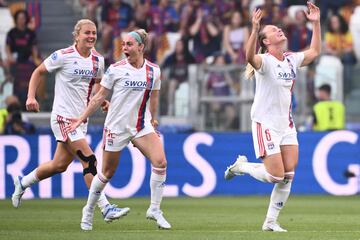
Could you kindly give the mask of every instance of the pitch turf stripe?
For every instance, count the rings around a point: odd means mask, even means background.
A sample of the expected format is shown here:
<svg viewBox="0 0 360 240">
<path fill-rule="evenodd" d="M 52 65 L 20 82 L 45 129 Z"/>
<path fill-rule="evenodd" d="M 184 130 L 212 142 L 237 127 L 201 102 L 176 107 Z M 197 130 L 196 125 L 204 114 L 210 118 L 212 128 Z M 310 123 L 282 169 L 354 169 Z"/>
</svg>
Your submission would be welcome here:
<svg viewBox="0 0 360 240">
<path fill-rule="evenodd" d="M 254 230 L 223 230 L 219 231 L 213 230 L 208 231 L 206 230 L 187 230 L 183 229 L 181 230 L 177 230 L 172 228 L 170 231 L 173 232 L 195 233 L 247 233 L 252 233 L 277 234 L 270 231 Z M 284 235 L 294 233 L 360 233 L 360 230 L 353 231 L 349 230 L 323 230 L 325 231 L 317 230 L 290 230 L 289 232 L 279 233 Z M 159 231 L 156 229 L 152 230 L 116 230 L 117 232 L 126 233 L 147 233 Z"/>
</svg>

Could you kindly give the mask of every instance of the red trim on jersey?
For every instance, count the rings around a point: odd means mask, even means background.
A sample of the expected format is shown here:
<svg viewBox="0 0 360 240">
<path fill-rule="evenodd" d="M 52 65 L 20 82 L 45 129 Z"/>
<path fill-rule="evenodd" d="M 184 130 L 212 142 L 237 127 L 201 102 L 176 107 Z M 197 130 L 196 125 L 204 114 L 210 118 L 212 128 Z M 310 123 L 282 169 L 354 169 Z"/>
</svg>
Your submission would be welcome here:
<svg viewBox="0 0 360 240">
<path fill-rule="evenodd" d="M 285 52 L 284 55 L 286 57 L 291 55 L 295 53 L 291 52 Z"/>
<path fill-rule="evenodd" d="M 263 140 L 262 128 L 260 123 L 256 123 L 257 131 L 257 138 L 259 147 L 259 151 L 260 157 L 264 156 L 265 154 L 265 146 Z"/>
<path fill-rule="evenodd" d="M 154 67 L 159 68 L 159 66 L 158 65 L 147 60 L 146 60 L 149 65 Z"/>
<path fill-rule="evenodd" d="M 148 100 L 150 97 L 150 93 L 152 88 L 154 76 L 154 72 L 153 68 L 148 65 L 146 65 L 146 75 L 147 87 L 144 94 L 138 113 L 138 117 L 136 127 L 137 131 L 139 131 L 144 128 L 144 121 L 146 109 L 146 104 Z"/>
<path fill-rule="evenodd" d="M 293 93 L 293 89 L 295 81 L 296 80 L 292 80 L 292 85 L 290 89 L 290 97 L 291 99 L 289 109 L 288 120 L 289 118 L 289 127 L 292 128 L 293 128 L 294 124 L 292 116 L 292 105 Z"/>
<path fill-rule="evenodd" d="M 115 67 L 119 66 L 124 65 L 127 63 L 126 59 L 123 59 L 113 64 L 112 66 Z"/>
<path fill-rule="evenodd" d="M 63 54 L 67 54 L 75 52 L 74 48 L 72 46 L 65 49 L 62 49 L 61 52 Z"/>
<path fill-rule="evenodd" d="M 96 76 L 93 76 L 90 81 L 89 84 L 88 88 L 87 101 L 87 105 L 88 105 L 90 101 L 90 97 L 92 92 L 93 86 L 94 85 L 96 80 Z M 99 58 L 97 56 L 93 55 L 92 54 L 93 71 L 95 73 L 97 73 L 99 69 Z"/>
<path fill-rule="evenodd" d="M 92 54 L 98 57 L 102 57 L 103 56 L 94 49 L 92 49 L 91 52 Z"/>
</svg>

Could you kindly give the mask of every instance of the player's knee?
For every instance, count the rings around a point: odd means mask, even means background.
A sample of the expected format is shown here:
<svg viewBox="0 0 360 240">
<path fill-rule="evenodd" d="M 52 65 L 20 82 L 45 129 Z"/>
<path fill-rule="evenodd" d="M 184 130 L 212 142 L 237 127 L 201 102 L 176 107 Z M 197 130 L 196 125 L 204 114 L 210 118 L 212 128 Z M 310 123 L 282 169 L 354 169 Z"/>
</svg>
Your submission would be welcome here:
<svg viewBox="0 0 360 240">
<path fill-rule="evenodd" d="M 167 166 L 167 162 L 165 158 L 158 158 L 160 159 L 157 159 L 153 162 L 156 163 L 152 165 L 155 167 L 160 168 L 166 168 Z"/>
<path fill-rule="evenodd" d="M 266 176 L 267 181 L 271 183 L 278 183 L 283 181 L 284 179 L 284 175 L 279 174 L 275 175 L 273 175 L 269 173 L 267 173 Z"/>
<path fill-rule="evenodd" d="M 104 168 L 106 169 L 103 169 L 102 175 L 108 179 L 111 179 L 115 173 L 115 170 L 117 169 L 108 168 Z"/>
<path fill-rule="evenodd" d="M 61 173 L 66 171 L 68 166 L 68 164 L 65 164 L 61 162 L 55 164 L 53 165 L 54 169 L 54 172 Z"/>
<path fill-rule="evenodd" d="M 91 174 L 94 176 L 97 174 L 97 170 L 96 166 L 97 162 L 96 158 L 94 154 L 88 155 L 90 156 L 86 156 L 79 150 L 78 149 L 77 154 L 81 160 L 87 163 L 88 163 L 88 167 L 87 167 L 83 169 L 83 173 L 84 177 L 85 175 L 90 173 Z"/>
</svg>

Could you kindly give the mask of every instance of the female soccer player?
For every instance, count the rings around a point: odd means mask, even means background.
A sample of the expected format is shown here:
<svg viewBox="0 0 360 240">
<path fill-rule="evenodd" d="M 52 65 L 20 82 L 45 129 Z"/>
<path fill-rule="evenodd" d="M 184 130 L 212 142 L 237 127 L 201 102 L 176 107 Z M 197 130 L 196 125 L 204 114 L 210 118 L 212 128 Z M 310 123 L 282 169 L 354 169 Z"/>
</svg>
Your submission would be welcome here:
<svg viewBox="0 0 360 240">
<path fill-rule="evenodd" d="M 97 32 L 95 24 L 91 20 L 84 19 L 78 21 L 74 28 L 74 44 L 67 48 L 56 51 L 34 70 L 30 80 L 26 107 L 28 111 L 39 112 L 39 104 L 35 98 L 35 94 L 40 82 L 40 76 L 50 72 L 56 71 L 55 80 L 55 96 L 51 116 L 51 127 L 57 141 L 58 142 L 53 160 L 39 165 L 39 166 L 27 175 L 22 178 L 17 176 L 14 180 L 15 190 L 12 196 L 13 207 L 18 208 L 21 202 L 21 198 L 25 190 L 33 184 L 50 177 L 58 173 L 64 172 L 76 156 L 84 166 L 83 174 L 88 189 L 93 178 L 97 174 L 96 163 L 96 157 L 86 141 L 85 137 L 87 130 L 87 119 L 77 128 L 70 133 L 65 133 L 64 128 L 69 122 L 70 118 L 78 117 L 87 105 L 94 87 L 98 86 L 104 70 L 104 58 L 93 49 L 97 39 Z M 115 206 L 110 204 L 103 193 L 97 203 L 101 210 L 106 222 L 110 222 L 128 213 L 129 208 L 120 209 Z"/>
<path fill-rule="evenodd" d="M 146 213 L 146 217 L 156 221 L 159 227 L 165 229 L 170 229 L 171 225 L 166 221 L 160 209 L 166 173 L 167 162 L 161 141 L 154 129 L 157 125 L 156 115 L 158 107 L 158 97 L 160 86 L 160 68 L 154 64 L 145 59 L 143 54 L 148 42 L 148 34 L 142 29 L 128 33 L 124 38 L 123 45 L 123 51 L 126 56 L 126 58 L 110 66 L 106 72 L 101 82 L 101 87 L 99 91 L 91 100 L 87 108 L 81 115 L 79 119 L 74 119 L 72 124 L 67 127 L 66 131 L 70 132 L 74 130 L 98 108 L 108 95 L 113 88 L 113 92 L 108 113 L 104 125 L 104 146 L 102 172 L 97 174 L 91 185 L 88 200 L 86 205 L 83 209 L 81 224 L 82 230 L 92 230 L 94 206 L 104 188 L 113 176 L 117 167 L 122 150 L 128 145 L 130 141 L 151 161 L 152 169 L 150 180 L 151 198 L 151 203 L 149 208 Z"/>
<path fill-rule="evenodd" d="M 263 163 L 249 163 L 245 156 L 239 156 L 236 162 L 225 170 L 225 179 L 230 179 L 237 175 L 249 174 L 256 179 L 265 182 L 275 183 L 265 221 L 262 227 L 262 231 L 271 231 L 282 232 L 286 231 L 277 222 L 278 215 L 288 199 L 296 165 L 298 161 L 298 147 L 297 134 L 292 116 L 291 98 L 296 76 L 296 68 L 310 64 L 320 53 L 321 48 L 320 19 L 320 9 L 308 1 L 306 16 L 313 26 L 313 30 L 310 48 L 303 52 L 295 53 L 285 52 L 287 39 L 282 30 L 273 25 L 266 25 L 260 31 L 261 10 L 254 10 L 252 20 L 252 30 L 246 51 L 246 59 L 255 71 L 256 91 L 251 113 L 252 122 L 252 132 L 256 158 L 262 158 Z M 261 48 L 261 54 L 255 54 L 256 42 L 257 37 Z"/>
</svg>

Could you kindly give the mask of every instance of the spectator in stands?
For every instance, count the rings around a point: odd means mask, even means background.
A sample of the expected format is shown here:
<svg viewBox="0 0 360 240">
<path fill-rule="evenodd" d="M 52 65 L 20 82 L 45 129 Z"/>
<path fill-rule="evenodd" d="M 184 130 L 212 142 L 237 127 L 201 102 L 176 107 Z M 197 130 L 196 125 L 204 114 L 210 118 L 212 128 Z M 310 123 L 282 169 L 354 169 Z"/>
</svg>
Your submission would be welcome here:
<svg viewBox="0 0 360 240">
<path fill-rule="evenodd" d="M 0 0 L 0 7 L 7 7 L 8 5 L 6 1 L 7 0 Z"/>
<path fill-rule="evenodd" d="M 175 103 L 174 99 L 175 93 L 179 85 L 184 82 L 188 82 L 188 65 L 195 63 L 195 59 L 189 51 L 187 45 L 188 47 L 188 43 L 185 39 L 181 39 L 176 42 L 175 47 L 175 51 L 166 58 L 162 67 L 165 69 L 168 68 L 169 70 L 169 78 L 167 96 L 167 104 L 168 108 L 167 111 L 167 115 L 174 115 L 174 107 Z"/>
<path fill-rule="evenodd" d="M 242 15 L 239 11 L 234 11 L 231 16 L 231 20 L 230 24 L 226 25 L 223 32 L 223 45 L 225 49 L 226 53 L 226 59 L 228 63 L 239 64 L 245 64 L 245 48 L 247 40 L 249 36 L 249 32 Z"/>
<path fill-rule="evenodd" d="M 134 4 L 134 18 L 135 26 L 136 28 L 145 29 L 146 31 L 150 30 L 148 28 L 148 17 L 151 6 L 151 5 L 150 1 L 146 1 L 136 0 Z"/>
<path fill-rule="evenodd" d="M 103 0 L 79 0 L 80 5 L 84 8 L 84 16 L 92 21 L 97 25 L 97 18 L 96 13 L 97 15 L 97 10 L 102 1 Z"/>
<path fill-rule="evenodd" d="M 338 14 L 339 9 L 343 6 L 353 1 L 351 0 L 318 0 L 316 1 L 319 6 L 319 7 L 321 10 L 321 21 L 324 22 L 325 22 L 329 14 L 329 9 L 332 14 Z"/>
<path fill-rule="evenodd" d="M 11 135 L 9 134 L 18 135 L 31 134 L 35 133 L 35 129 L 34 125 L 30 123 L 25 121 L 22 117 L 22 113 L 21 104 L 19 100 L 16 96 L 10 96 L 6 99 L 7 111 L 7 117 L 5 126 L 4 130 L 4 134 Z"/>
<path fill-rule="evenodd" d="M 225 57 L 221 52 L 215 53 L 214 66 L 219 67 L 210 72 L 207 80 L 207 84 L 206 88 L 208 93 L 207 95 L 218 97 L 224 97 L 233 95 L 233 91 L 232 87 L 233 83 L 230 74 L 222 69 L 218 69 L 225 65 Z M 233 127 L 236 114 L 235 108 L 233 103 L 229 103 L 217 102 L 215 101 L 211 103 L 211 110 L 215 117 L 215 122 L 218 128 L 222 130 L 227 130 L 234 129 Z"/>
<path fill-rule="evenodd" d="M 152 52 L 151 57 L 152 60 L 158 63 L 161 63 L 164 57 L 165 52 L 169 49 L 170 45 L 169 41 L 167 37 L 167 32 L 177 32 L 179 25 L 179 17 L 174 7 L 170 4 L 168 0 L 159 0 L 159 2 L 156 6 L 152 6 L 148 14 L 149 23 L 149 33 L 150 41 L 149 48 Z"/>
<path fill-rule="evenodd" d="M 307 21 L 306 16 L 302 9 L 299 10 L 295 12 L 295 18 L 290 20 L 290 24 L 286 27 L 286 30 L 288 38 L 288 49 L 294 52 L 302 51 L 309 47 L 311 39 L 312 34 L 311 30 L 307 27 Z"/>
<path fill-rule="evenodd" d="M 19 98 L 22 109 L 25 110 L 25 104 L 27 96 L 28 82 L 32 72 L 41 62 L 37 45 L 37 41 L 35 32 L 29 29 L 27 25 L 29 22 L 29 16 L 25 10 L 20 10 L 15 13 L 14 17 L 15 23 L 15 27 L 10 30 L 7 34 L 6 41 L 6 64 L 14 78 L 14 89 L 13 93 Z"/>
<path fill-rule="evenodd" d="M 194 56 L 197 62 L 200 63 L 207 57 L 220 50 L 221 40 L 220 18 L 214 13 L 214 5 L 209 5 L 198 0 L 195 0 L 190 3 L 192 3 L 192 9 L 190 17 L 188 23 L 189 34 L 193 39 L 194 46 L 193 48 Z"/>
<path fill-rule="evenodd" d="M 317 131 L 340 130 L 345 128 L 345 108 L 344 104 L 338 101 L 331 100 L 331 86 L 328 84 L 322 84 L 318 89 L 317 93 L 318 103 L 315 104 L 313 108 L 313 131 Z"/>
<path fill-rule="evenodd" d="M 260 5 L 259 7 L 263 12 L 262 24 L 273 24 L 279 26 L 283 25 L 284 16 L 286 15 L 281 8 L 282 7 L 273 0 L 265 0 L 263 5 Z"/>
<path fill-rule="evenodd" d="M 334 15 L 329 18 L 327 31 L 325 34 L 325 53 L 333 55 L 339 57 L 344 65 L 344 92 L 347 93 L 351 90 L 351 75 L 353 66 L 356 62 L 356 58 L 353 49 L 353 41 L 352 36 L 349 30 L 348 31 L 348 26 L 341 15 Z"/>
<path fill-rule="evenodd" d="M 102 7 L 101 19 L 102 23 L 101 35 L 102 49 L 105 56 L 106 62 L 112 62 L 112 57 L 111 51 L 112 43 L 115 38 L 119 38 L 119 42 L 121 42 L 121 33 L 128 31 L 134 27 L 133 14 L 134 14 L 133 9 L 130 5 L 125 2 L 121 0 L 109 0 Z M 120 55 L 120 53 L 115 53 L 116 56 Z"/>
<path fill-rule="evenodd" d="M 8 109 L 7 111 L 8 106 L 12 105 L 13 104 L 19 103 L 19 101 L 17 97 L 12 95 L 7 97 L 6 96 L 5 103 L 5 107 L 0 109 L 0 134 L 3 134 L 5 130 L 6 125 L 8 121 Z"/>
</svg>

